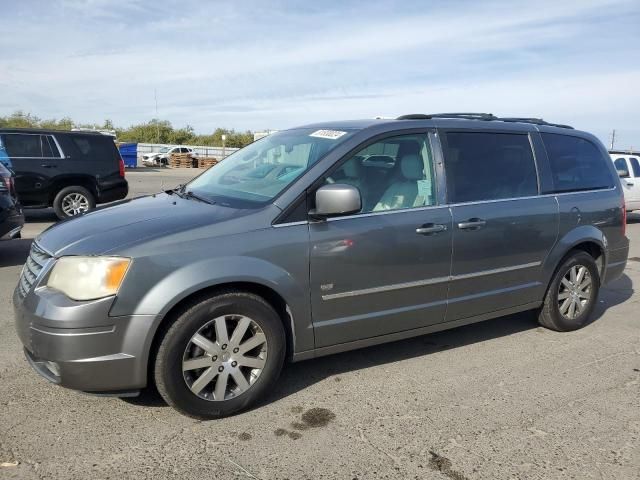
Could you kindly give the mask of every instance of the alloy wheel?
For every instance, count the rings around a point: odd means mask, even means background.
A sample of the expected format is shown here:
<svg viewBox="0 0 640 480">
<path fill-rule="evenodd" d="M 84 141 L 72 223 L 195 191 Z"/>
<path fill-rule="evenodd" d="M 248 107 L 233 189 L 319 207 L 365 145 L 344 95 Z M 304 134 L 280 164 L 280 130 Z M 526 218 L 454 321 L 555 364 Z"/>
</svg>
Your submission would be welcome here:
<svg viewBox="0 0 640 480">
<path fill-rule="evenodd" d="M 248 390 L 260 376 L 266 363 L 268 348 L 265 334 L 255 321 L 245 316 L 232 314 L 218 317 L 206 323 L 192 336 L 184 352 L 182 364 L 183 376 L 188 388 L 197 396 L 207 401 L 222 401 L 237 397 Z"/>
<path fill-rule="evenodd" d="M 592 280 L 590 272 L 586 266 L 577 264 L 571 267 L 565 274 L 560 282 L 558 294 L 558 305 L 560 313 L 563 317 L 573 320 L 579 316 L 590 303 L 592 295 Z"/>
<path fill-rule="evenodd" d="M 74 192 L 75 193 L 70 193 L 63 198 L 61 206 L 64 214 L 70 217 L 89 211 L 89 201 L 84 195 L 80 193 Z"/>
</svg>

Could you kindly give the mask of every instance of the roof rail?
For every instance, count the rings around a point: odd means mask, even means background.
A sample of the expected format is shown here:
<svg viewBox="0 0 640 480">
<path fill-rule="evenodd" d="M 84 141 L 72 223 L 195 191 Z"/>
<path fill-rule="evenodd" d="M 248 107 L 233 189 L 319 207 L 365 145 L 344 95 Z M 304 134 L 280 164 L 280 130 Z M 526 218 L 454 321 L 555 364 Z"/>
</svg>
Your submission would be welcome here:
<svg viewBox="0 0 640 480">
<path fill-rule="evenodd" d="M 403 115 L 397 118 L 399 120 L 415 120 L 437 118 L 459 118 L 464 119 L 487 120 L 494 120 L 497 118 L 493 114 L 487 113 L 437 113 L 433 114 L 413 114 Z"/>
<path fill-rule="evenodd" d="M 544 125 L 557 127 L 562 128 L 573 129 L 574 127 L 567 125 L 547 122 L 540 118 L 513 117 L 502 117 L 496 119 L 505 122 L 512 122 L 529 123 L 539 125 Z"/>
<path fill-rule="evenodd" d="M 398 120 L 421 120 L 437 118 L 465 119 L 470 120 L 496 121 L 528 123 L 538 125 L 543 125 L 569 129 L 573 129 L 572 126 L 547 122 L 540 118 L 520 117 L 498 117 L 490 113 L 437 113 L 435 114 L 410 114 L 397 117 Z"/>
</svg>

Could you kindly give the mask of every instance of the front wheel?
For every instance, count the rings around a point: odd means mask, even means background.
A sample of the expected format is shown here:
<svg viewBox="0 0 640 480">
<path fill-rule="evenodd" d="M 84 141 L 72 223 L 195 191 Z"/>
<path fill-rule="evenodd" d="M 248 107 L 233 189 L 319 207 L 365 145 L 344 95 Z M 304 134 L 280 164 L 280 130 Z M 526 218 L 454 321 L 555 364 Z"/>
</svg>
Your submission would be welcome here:
<svg viewBox="0 0 640 480">
<path fill-rule="evenodd" d="M 87 188 L 80 186 L 69 186 L 60 190 L 54 198 L 53 205 L 54 210 L 59 219 L 64 219 L 76 216 L 94 209 L 96 203 L 93 195 Z"/>
<path fill-rule="evenodd" d="M 154 369 L 155 382 L 158 390 L 167 403 L 185 415 L 202 419 L 210 419 L 228 416 L 248 407 L 273 389 L 283 365 L 286 346 L 285 335 L 281 320 L 275 310 L 261 298 L 253 294 L 238 292 L 230 292 L 211 297 L 194 304 L 181 314 L 164 335 L 157 353 Z"/>
<path fill-rule="evenodd" d="M 556 331 L 569 331 L 579 329 L 586 325 L 597 301 L 600 284 L 600 276 L 593 257 L 584 251 L 575 251 L 566 257 L 556 272 L 547 292 L 544 303 L 539 312 L 538 319 L 541 325 Z"/>
</svg>

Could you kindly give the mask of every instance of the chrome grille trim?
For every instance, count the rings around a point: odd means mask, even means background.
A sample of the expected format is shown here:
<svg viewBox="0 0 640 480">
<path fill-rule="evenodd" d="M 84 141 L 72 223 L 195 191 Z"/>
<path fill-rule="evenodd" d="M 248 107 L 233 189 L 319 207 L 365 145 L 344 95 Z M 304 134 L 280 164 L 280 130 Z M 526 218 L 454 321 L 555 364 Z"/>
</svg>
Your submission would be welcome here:
<svg viewBox="0 0 640 480">
<path fill-rule="evenodd" d="M 43 249 L 35 242 L 33 242 L 28 256 L 22 270 L 18 284 L 18 291 L 21 298 L 24 298 L 31 290 L 39 278 L 43 270 L 52 259 L 53 257 Z"/>
</svg>

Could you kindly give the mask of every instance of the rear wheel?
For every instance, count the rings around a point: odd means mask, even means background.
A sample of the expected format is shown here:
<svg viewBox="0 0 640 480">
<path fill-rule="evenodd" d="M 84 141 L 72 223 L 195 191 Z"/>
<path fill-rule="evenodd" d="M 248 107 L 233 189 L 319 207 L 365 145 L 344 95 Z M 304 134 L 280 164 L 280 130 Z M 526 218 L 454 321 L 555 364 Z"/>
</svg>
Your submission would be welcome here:
<svg viewBox="0 0 640 480">
<path fill-rule="evenodd" d="M 280 373 L 284 360 L 286 344 L 284 330 L 280 319 L 274 309 L 260 297 L 248 293 L 230 292 L 206 299 L 194 304 L 181 314 L 166 333 L 159 346 L 154 369 L 155 382 L 159 392 L 168 403 L 182 413 L 196 418 L 207 419 L 223 417 L 245 409 L 272 390 Z"/>
<path fill-rule="evenodd" d="M 95 199 L 92 193 L 84 187 L 80 186 L 70 186 L 64 188 L 58 192 L 53 201 L 53 207 L 56 214 L 60 219 L 65 219 L 85 213 L 95 208 Z"/>
<path fill-rule="evenodd" d="M 586 325 L 597 301 L 600 284 L 599 272 L 592 256 L 583 251 L 575 251 L 566 257 L 556 272 L 547 292 L 544 303 L 539 313 L 538 318 L 540 324 L 548 328 L 558 331 L 569 331 L 581 328 Z"/>
</svg>

